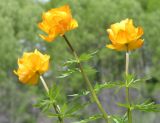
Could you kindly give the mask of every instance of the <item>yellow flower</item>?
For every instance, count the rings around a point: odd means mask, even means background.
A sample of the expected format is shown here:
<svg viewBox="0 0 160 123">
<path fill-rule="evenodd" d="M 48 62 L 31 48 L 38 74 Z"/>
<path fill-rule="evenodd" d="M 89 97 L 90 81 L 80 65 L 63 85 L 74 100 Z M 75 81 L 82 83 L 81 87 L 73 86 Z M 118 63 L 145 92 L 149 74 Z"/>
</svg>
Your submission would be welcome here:
<svg viewBox="0 0 160 123">
<path fill-rule="evenodd" d="M 112 44 L 106 45 L 106 47 L 120 51 L 128 51 L 133 50 L 139 48 L 143 45 L 143 41 L 144 40 L 140 39 L 143 34 L 143 30 L 142 27 L 134 27 L 132 19 L 127 19 L 123 20 L 119 23 L 112 24 L 109 30 L 108 28 L 107 31 L 109 35 L 109 39 L 110 39 Z"/>
<path fill-rule="evenodd" d="M 37 84 L 39 76 L 48 70 L 49 66 L 49 61 L 50 57 L 49 55 L 45 55 L 41 54 L 38 50 L 33 51 L 35 52 L 24 53 L 22 57 L 23 58 L 18 59 L 18 65 L 19 67 L 17 71 L 14 71 L 14 73 L 18 76 L 20 81 L 25 84 L 30 84 L 32 85 Z"/>
<path fill-rule="evenodd" d="M 43 13 L 42 17 L 43 21 L 40 23 L 38 25 L 41 30 L 48 34 L 48 36 L 44 35 L 41 35 L 40 33 L 40 37 L 45 40 L 49 42 L 53 41 L 57 36 L 62 35 L 60 36 L 64 35 L 64 33 L 70 30 L 74 29 L 78 27 L 78 24 L 76 20 L 72 18 L 71 11 L 70 12 L 70 7 L 67 5 L 57 8 L 52 9 L 44 13 Z"/>
</svg>

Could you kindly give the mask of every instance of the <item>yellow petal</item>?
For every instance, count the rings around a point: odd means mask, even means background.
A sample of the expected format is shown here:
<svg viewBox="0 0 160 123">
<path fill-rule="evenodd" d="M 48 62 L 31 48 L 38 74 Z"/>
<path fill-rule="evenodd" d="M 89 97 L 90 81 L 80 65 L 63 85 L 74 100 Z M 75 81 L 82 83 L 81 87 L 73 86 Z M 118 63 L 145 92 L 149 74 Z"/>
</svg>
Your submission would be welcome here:
<svg viewBox="0 0 160 123">
<path fill-rule="evenodd" d="M 29 79 L 27 84 L 34 85 L 38 83 L 38 81 L 39 75 L 37 74 L 35 74 Z"/>
<path fill-rule="evenodd" d="M 138 27 L 137 29 L 138 29 L 137 35 L 137 39 L 141 37 L 143 34 L 144 33 L 142 27 Z"/>
<path fill-rule="evenodd" d="M 109 39 L 111 40 L 112 45 L 106 46 L 112 49 L 118 50 L 122 51 L 120 50 L 134 50 L 132 49 L 140 48 L 142 46 L 143 42 L 143 40 L 139 39 L 143 34 L 143 30 L 142 27 L 140 27 L 136 28 L 133 24 L 133 21 L 134 20 L 126 18 L 128 19 L 123 20 L 119 23 L 112 24 L 110 29 L 107 29 L 107 31 L 109 35 Z"/>
<path fill-rule="evenodd" d="M 68 27 L 68 30 L 71 30 L 78 27 L 78 24 L 76 20 L 74 19 L 73 18 Z"/>
<path fill-rule="evenodd" d="M 127 36 L 126 32 L 122 30 L 120 30 L 117 35 L 116 40 L 115 38 L 116 42 L 116 43 L 120 44 L 124 44 L 128 43 Z"/>
<path fill-rule="evenodd" d="M 34 52 L 24 53 L 22 57 L 23 58 L 18 59 L 18 67 L 19 67 L 17 71 L 14 71 L 14 73 L 18 76 L 20 81 L 25 84 L 31 84 L 33 85 L 37 83 L 38 82 L 38 78 L 40 74 L 42 74 L 48 70 L 49 66 L 49 60 L 50 56 L 48 55 L 44 55 L 36 49 L 35 50 Z"/>
<path fill-rule="evenodd" d="M 108 35 L 109 33 L 109 38 L 113 44 L 115 42 L 115 38 L 116 38 L 112 30 L 111 29 L 107 29 Z"/>
<path fill-rule="evenodd" d="M 50 29 L 49 25 L 43 22 L 42 22 L 38 24 L 38 27 L 43 31 L 47 33 L 49 33 L 49 29 Z"/>
<path fill-rule="evenodd" d="M 119 51 L 126 51 L 127 49 L 126 45 L 120 44 L 113 44 L 115 45 L 109 44 L 111 45 L 107 45 L 106 47 L 112 49 Z"/>
<path fill-rule="evenodd" d="M 55 37 L 56 36 L 50 36 L 52 35 L 47 36 L 39 34 L 39 35 L 42 39 L 47 41 L 50 42 L 54 41 Z"/>
<path fill-rule="evenodd" d="M 135 28 L 133 24 L 133 20 L 131 19 L 130 19 L 126 22 L 125 26 L 125 30 L 129 33 L 127 34 L 131 34 L 135 33 Z"/>
<path fill-rule="evenodd" d="M 131 50 L 132 50 L 142 47 L 142 46 L 144 42 L 142 39 L 138 39 L 137 41 L 134 41 L 128 44 L 128 49 Z"/>
<path fill-rule="evenodd" d="M 125 30 L 125 25 L 128 21 L 128 17 L 127 19 L 123 20 L 119 23 L 112 24 L 111 26 L 111 30 L 112 30 L 114 34 L 119 34 L 117 33 L 121 30 Z"/>
<path fill-rule="evenodd" d="M 57 8 L 52 9 L 44 13 L 43 12 L 42 19 L 43 21 L 42 22 L 38 24 L 38 26 L 40 29 L 48 34 L 48 36 L 42 35 L 40 35 L 41 38 L 49 42 L 52 42 L 56 37 L 60 35 L 60 36 L 65 34 L 68 31 L 74 29 L 78 27 L 78 24 L 76 20 L 72 18 L 72 16 L 70 8 L 68 5 L 64 5 L 64 6 Z"/>
<path fill-rule="evenodd" d="M 66 12 L 66 13 L 70 14 L 71 12 L 70 13 L 70 9 L 69 5 L 64 5 L 64 6 L 57 8 L 57 10 Z"/>
<path fill-rule="evenodd" d="M 115 49 L 114 45 L 110 44 L 105 46 L 110 49 Z"/>
<path fill-rule="evenodd" d="M 14 70 L 13 73 L 17 75 L 18 75 L 16 70 Z"/>
<path fill-rule="evenodd" d="M 18 74 L 20 82 L 21 82 L 25 84 L 29 83 L 31 81 L 29 81 L 32 77 L 32 75 L 33 77 L 35 73 L 33 71 L 29 70 L 27 70 L 19 69 L 18 72 Z"/>
</svg>

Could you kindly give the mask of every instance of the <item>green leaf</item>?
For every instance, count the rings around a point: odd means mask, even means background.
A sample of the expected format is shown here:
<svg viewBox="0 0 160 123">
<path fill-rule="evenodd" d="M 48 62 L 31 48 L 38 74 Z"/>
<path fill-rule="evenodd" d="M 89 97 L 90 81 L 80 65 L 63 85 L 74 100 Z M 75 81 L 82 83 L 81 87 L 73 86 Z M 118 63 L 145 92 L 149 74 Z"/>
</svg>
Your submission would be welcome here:
<svg viewBox="0 0 160 123">
<path fill-rule="evenodd" d="M 87 54 L 86 53 L 82 54 L 79 58 L 80 61 L 82 62 L 83 61 L 87 61 L 93 57 L 91 54 Z"/>
<path fill-rule="evenodd" d="M 99 119 L 103 117 L 101 114 L 97 114 L 97 115 L 90 116 L 89 118 L 79 121 L 75 122 L 71 122 L 74 123 L 86 123 Z"/>
<path fill-rule="evenodd" d="M 81 104 L 79 104 L 77 103 L 70 107 L 65 113 L 66 114 L 71 114 L 76 112 L 82 109 L 90 104 L 88 101 L 87 103 Z"/>
<path fill-rule="evenodd" d="M 155 104 L 154 102 L 146 101 L 143 103 L 134 105 L 133 108 L 136 110 L 138 110 L 146 112 L 160 112 L 160 104 Z"/>
<path fill-rule="evenodd" d="M 98 50 L 92 53 L 84 53 L 81 55 L 80 55 L 78 59 L 71 59 L 66 61 L 63 65 L 65 66 L 69 66 L 73 64 L 86 61 L 90 60 L 93 56 L 95 54 L 99 51 Z"/>
<path fill-rule="evenodd" d="M 116 104 L 121 107 L 127 108 L 131 108 L 129 104 L 124 104 L 117 102 Z"/>
<path fill-rule="evenodd" d="M 81 91 L 80 93 L 69 95 L 67 96 L 76 97 L 85 96 L 89 94 L 91 92 L 87 91 Z"/>
<path fill-rule="evenodd" d="M 49 93 L 45 95 L 46 96 L 38 100 L 40 101 L 36 102 L 38 103 L 34 105 L 36 107 L 41 109 L 43 111 L 41 112 L 46 112 L 50 110 L 53 105 L 53 103 L 57 102 L 57 98 L 59 97 L 60 93 L 60 88 L 57 86 L 56 85 L 55 83 L 52 87 L 52 88 L 49 89 Z"/>
<path fill-rule="evenodd" d="M 61 75 L 56 78 L 64 78 L 69 76 L 74 73 L 78 71 L 78 69 L 76 68 L 72 69 L 68 69 L 65 71 L 63 71 L 62 75 Z"/>
<path fill-rule="evenodd" d="M 108 88 L 123 87 L 124 85 L 124 83 L 122 82 L 107 82 L 100 84 L 96 83 L 95 87 L 94 88 L 96 92 L 99 92 L 101 89 Z"/>
<path fill-rule="evenodd" d="M 86 67 L 83 67 L 83 70 L 87 73 L 96 73 L 98 71 L 96 70 L 92 67 L 88 66 L 84 66 Z"/>
<path fill-rule="evenodd" d="M 63 114 L 57 114 L 50 112 L 48 112 L 47 115 L 49 117 L 60 117 L 58 116 L 63 117 Z"/>
<path fill-rule="evenodd" d="M 127 75 L 126 78 L 126 83 L 125 81 L 126 85 L 124 86 L 137 89 L 140 89 L 140 84 L 148 79 L 148 77 L 140 79 L 134 79 L 136 78 L 135 75 Z"/>
<path fill-rule="evenodd" d="M 93 56 L 94 55 L 98 52 L 98 50 L 92 53 L 87 53 L 89 54 L 85 53 L 83 53 L 82 56 L 81 54 L 79 58 L 80 62 L 82 62 L 90 60 Z"/>
<path fill-rule="evenodd" d="M 106 83 L 99 84 L 97 83 L 94 87 L 95 92 L 98 93 L 103 89 L 106 88 L 110 88 L 123 87 L 125 86 L 125 83 L 121 82 L 104 82 Z M 69 95 L 67 96 L 85 96 L 91 93 L 88 91 L 81 91 L 81 92 L 77 94 Z"/>
<path fill-rule="evenodd" d="M 44 99 L 41 100 L 36 104 L 34 106 L 41 109 L 43 113 L 44 112 L 47 112 L 50 108 L 52 105 L 51 101 L 47 99 L 42 100 Z"/>
<path fill-rule="evenodd" d="M 160 112 L 160 104 L 155 104 L 154 102 L 146 101 L 144 103 L 138 104 L 132 104 L 130 105 L 128 104 L 116 103 L 117 105 L 122 107 L 129 108 L 132 110 L 138 110 L 146 112 Z"/>
<path fill-rule="evenodd" d="M 123 115 L 125 116 L 120 116 L 114 115 L 116 116 L 110 116 L 110 117 L 114 122 L 115 123 L 127 123 L 127 114 Z"/>
<path fill-rule="evenodd" d="M 48 97 L 50 101 L 55 102 L 56 102 L 57 99 L 60 95 L 60 89 L 61 91 L 60 87 L 55 84 L 53 84 L 51 88 L 50 87 Z"/>
<path fill-rule="evenodd" d="M 80 61 L 73 59 L 71 59 L 67 61 L 62 65 L 67 66 L 69 66 L 73 64 L 78 63 Z"/>
</svg>

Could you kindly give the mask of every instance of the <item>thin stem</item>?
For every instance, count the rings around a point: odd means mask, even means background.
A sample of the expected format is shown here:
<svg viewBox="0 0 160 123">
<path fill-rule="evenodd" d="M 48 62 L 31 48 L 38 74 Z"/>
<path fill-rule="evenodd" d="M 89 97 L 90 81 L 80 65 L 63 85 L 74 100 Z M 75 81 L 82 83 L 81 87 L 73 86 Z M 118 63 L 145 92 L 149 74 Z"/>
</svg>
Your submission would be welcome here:
<svg viewBox="0 0 160 123">
<path fill-rule="evenodd" d="M 41 75 L 40 74 L 40 79 L 47 93 L 48 95 L 49 93 L 49 89 L 45 81 Z M 59 105 L 57 105 L 54 101 L 53 105 L 54 109 L 57 114 L 61 114 L 60 108 Z M 64 119 L 60 116 L 58 116 L 59 123 L 64 123 L 63 120 Z"/>
<path fill-rule="evenodd" d="M 129 66 L 129 52 L 127 50 L 126 55 L 126 76 L 128 76 Z"/>
<path fill-rule="evenodd" d="M 127 50 L 126 55 L 126 72 L 125 70 L 126 74 L 126 100 L 129 105 L 130 106 L 131 106 L 129 94 L 129 89 L 127 79 L 129 68 L 129 53 Z M 130 108 L 127 109 L 128 123 L 132 123 L 132 113 Z"/>
<path fill-rule="evenodd" d="M 92 97 L 96 103 L 99 109 L 103 115 L 104 119 L 105 119 L 106 123 L 109 123 L 108 116 L 108 115 L 104 109 L 103 109 L 102 105 L 99 100 L 97 96 L 95 91 L 94 90 L 88 77 L 85 73 L 83 69 L 82 64 L 81 64 L 78 56 L 76 52 L 69 41 L 65 35 L 63 35 L 63 37 L 65 40 L 70 49 L 71 49 L 72 53 L 78 62 L 78 65 L 82 75 L 88 87 L 90 92 L 91 92 Z"/>
<path fill-rule="evenodd" d="M 40 79 L 48 95 L 49 92 L 49 89 L 45 81 L 41 75 L 40 78 Z"/>
</svg>

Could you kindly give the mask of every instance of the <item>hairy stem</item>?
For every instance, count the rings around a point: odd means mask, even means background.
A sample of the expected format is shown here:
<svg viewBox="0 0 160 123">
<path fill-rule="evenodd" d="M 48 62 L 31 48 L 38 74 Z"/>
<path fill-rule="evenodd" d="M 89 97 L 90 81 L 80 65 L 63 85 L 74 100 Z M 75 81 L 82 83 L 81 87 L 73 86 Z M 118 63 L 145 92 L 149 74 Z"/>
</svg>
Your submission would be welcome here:
<svg viewBox="0 0 160 123">
<path fill-rule="evenodd" d="M 127 79 L 129 68 L 129 53 L 127 50 L 126 55 L 126 71 L 125 69 L 126 75 L 126 100 L 129 105 L 130 107 L 131 105 L 129 93 L 129 89 Z M 128 123 L 132 123 L 132 113 L 130 108 L 127 109 Z"/>
<path fill-rule="evenodd" d="M 104 109 L 103 109 L 102 105 L 99 100 L 97 96 L 95 91 L 94 90 L 90 81 L 88 77 L 85 73 L 83 69 L 82 64 L 81 64 L 78 56 L 76 52 L 69 41 L 65 35 L 63 35 L 63 37 L 65 40 L 70 49 L 71 49 L 72 53 L 78 62 L 78 65 L 82 75 L 85 81 L 92 96 L 92 97 L 96 103 L 100 111 L 103 115 L 104 119 L 105 119 L 106 123 L 109 123 L 108 116 L 108 115 Z"/>
<path fill-rule="evenodd" d="M 45 81 L 41 75 L 40 78 L 40 79 L 47 93 L 48 95 L 49 93 L 49 89 Z M 61 114 L 60 108 L 54 101 L 53 106 L 53 107 L 55 111 L 57 114 Z M 64 119 L 60 116 L 58 116 L 59 123 L 64 123 L 63 120 Z"/>
</svg>

